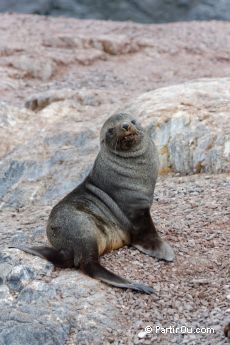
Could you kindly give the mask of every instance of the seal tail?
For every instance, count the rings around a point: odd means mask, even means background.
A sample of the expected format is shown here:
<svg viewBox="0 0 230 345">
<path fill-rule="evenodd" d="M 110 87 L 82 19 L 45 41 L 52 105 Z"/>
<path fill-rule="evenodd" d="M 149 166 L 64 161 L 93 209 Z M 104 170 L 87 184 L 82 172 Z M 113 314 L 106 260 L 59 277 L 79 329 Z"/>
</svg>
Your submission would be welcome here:
<svg viewBox="0 0 230 345">
<path fill-rule="evenodd" d="M 154 289 L 146 285 L 138 283 L 132 282 L 117 275 L 108 270 L 99 263 L 99 261 L 89 261 L 91 262 L 81 264 L 81 270 L 86 274 L 91 277 L 96 279 L 113 286 L 121 288 L 128 288 L 136 291 L 141 292 L 148 294 L 150 294 L 154 293 Z"/>
<path fill-rule="evenodd" d="M 56 266 L 64 268 L 71 267 L 75 266 L 74 265 L 74 258 L 73 251 L 67 250 L 61 250 L 59 251 L 53 248 L 49 247 L 41 246 L 43 247 L 26 247 L 18 245 L 19 246 L 11 246 L 8 248 L 15 248 L 38 257 L 48 260 Z"/>
</svg>

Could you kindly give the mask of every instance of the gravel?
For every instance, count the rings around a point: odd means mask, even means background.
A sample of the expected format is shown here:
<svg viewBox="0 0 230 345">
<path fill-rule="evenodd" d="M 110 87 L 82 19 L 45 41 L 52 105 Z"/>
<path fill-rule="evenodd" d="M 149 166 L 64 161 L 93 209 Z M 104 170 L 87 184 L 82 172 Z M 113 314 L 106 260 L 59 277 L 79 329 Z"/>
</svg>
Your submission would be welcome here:
<svg viewBox="0 0 230 345">
<path fill-rule="evenodd" d="M 230 289 L 229 245 L 230 229 L 230 198 L 229 194 L 230 186 L 230 175 L 207 176 L 203 174 L 183 177 L 169 177 L 161 178 L 156 187 L 155 200 L 152 210 L 152 215 L 159 230 L 163 237 L 168 239 L 176 250 L 177 258 L 175 262 L 168 264 L 145 255 L 133 248 L 124 248 L 106 255 L 102 259 L 103 264 L 108 268 L 121 275 L 137 281 L 142 281 L 154 287 L 157 293 L 149 296 L 127 291 L 116 290 L 117 303 L 124 321 L 124 327 L 121 331 L 120 344 L 152 344 L 156 342 L 160 344 L 228 344 L 227 339 L 224 338 L 224 327 L 230 319 L 230 305 L 228 297 Z M 170 326 L 175 328 L 180 326 L 188 327 L 188 333 L 163 333 L 165 328 Z M 214 333 L 190 334 L 197 328 L 213 329 Z M 152 333 L 144 335 L 145 326 L 152 326 Z M 156 333 L 156 326 L 162 327 L 161 332 Z M 182 332 L 186 330 L 182 327 Z"/>
</svg>

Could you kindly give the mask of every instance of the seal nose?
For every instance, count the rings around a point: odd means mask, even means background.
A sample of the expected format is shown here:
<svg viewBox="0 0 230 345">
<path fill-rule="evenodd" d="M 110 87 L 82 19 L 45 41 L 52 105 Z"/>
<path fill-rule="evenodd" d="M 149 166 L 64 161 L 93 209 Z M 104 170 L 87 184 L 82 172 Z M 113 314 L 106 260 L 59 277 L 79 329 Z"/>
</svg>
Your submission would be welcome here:
<svg viewBox="0 0 230 345">
<path fill-rule="evenodd" d="M 128 131 L 129 127 L 129 124 L 125 123 L 122 125 L 122 128 Z"/>
</svg>

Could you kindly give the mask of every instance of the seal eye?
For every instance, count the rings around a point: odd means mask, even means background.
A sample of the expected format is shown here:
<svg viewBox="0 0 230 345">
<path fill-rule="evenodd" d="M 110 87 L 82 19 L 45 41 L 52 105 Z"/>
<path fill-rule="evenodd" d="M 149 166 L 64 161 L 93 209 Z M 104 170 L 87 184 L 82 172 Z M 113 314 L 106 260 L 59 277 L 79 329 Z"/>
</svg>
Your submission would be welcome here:
<svg viewBox="0 0 230 345">
<path fill-rule="evenodd" d="M 131 123 L 135 125 L 136 125 L 136 120 L 132 120 Z"/>
<path fill-rule="evenodd" d="M 109 135 L 112 135 L 114 131 L 114 128 L 109 128 L 108 131 L 107 131 Z"/>
</svg>

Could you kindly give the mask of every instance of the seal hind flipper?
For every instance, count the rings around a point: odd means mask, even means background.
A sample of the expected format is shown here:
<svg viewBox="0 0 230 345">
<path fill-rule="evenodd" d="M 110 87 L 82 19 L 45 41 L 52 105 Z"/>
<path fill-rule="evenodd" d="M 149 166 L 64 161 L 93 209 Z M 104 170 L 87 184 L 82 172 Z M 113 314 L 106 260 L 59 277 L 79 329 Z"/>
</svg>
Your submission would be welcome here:
<svg viewBox="0 0 230 345">
<path fill-rule="evenodd" d="M 126 288 L 141 292 L 148 294 L 154 293 L 154 289 L 146 285 L 129 281 L 113 273 L 102 266 L 98 261 L 94 261 L 86 262 L 82 260 L 80 268 L 85 274 L 91 277 L 113 286 L 121 288 Z M 25 252 L 42 258 L 47 260 L 51 262 L 56 266 L 64 268 L 76 266 L 76 257 L 74 265 L 74 258 L 73 251 L 67 250 L 61 250 L 59 251 L 54 248 L 48 247 L 26 247 L 18 245 L 19 246 L 11 246 L 8 248 L 15 248 Z"/>
<path fill-rule="evenodd" d="M 26 247 L 18 245 L 16 246 L 11 246 L 8 248 L 15 248 L 30 254 L 40 257 L 49 261 L 55 265 L 56 266 L 64 268 L 71 267 L 75 266 L 74 265 L 74 258 L 73 251 L 69 250 L 70 249 L 62 250 L 57 250 L 54 248 L 44 246 Z"/>
<path fill-rule="evenodd" d="M 92 261 L 85 263 L 83 262 L 81 265 L 81 269 L 83 272 L 91 277 L 96 279 L 113 286 L 120 288 L 126 288 L 141 292 L 148 294 L 151 294 L 155 292 L 154 289 L 146 285 L 138 283 L 132 282 L 117 275 L 108 270 L 99 263 L 99 261 Z"/>
</svg>

